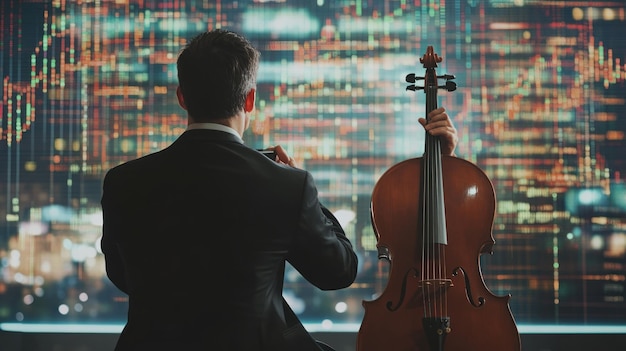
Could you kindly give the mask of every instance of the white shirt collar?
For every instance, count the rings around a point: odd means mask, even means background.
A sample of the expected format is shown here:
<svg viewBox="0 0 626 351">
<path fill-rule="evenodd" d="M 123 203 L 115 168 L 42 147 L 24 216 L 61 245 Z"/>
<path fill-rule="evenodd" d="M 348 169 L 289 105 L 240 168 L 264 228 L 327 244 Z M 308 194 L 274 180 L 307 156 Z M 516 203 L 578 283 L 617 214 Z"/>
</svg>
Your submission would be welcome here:
<svg viewBox="0 0 626 351">
<path fill-rule="evenodd" d="M 217 130 L 233 134 L 234 135 L 243 143 L 243 141 L 241 137 L 237 131 L 232 128 L 222 124 L 214 123 L 204 122 L 202 123 L 193 123 L 188 125 L 186 129 L 186 130 L 199 129 L 204 129 Z"/>
</svg>

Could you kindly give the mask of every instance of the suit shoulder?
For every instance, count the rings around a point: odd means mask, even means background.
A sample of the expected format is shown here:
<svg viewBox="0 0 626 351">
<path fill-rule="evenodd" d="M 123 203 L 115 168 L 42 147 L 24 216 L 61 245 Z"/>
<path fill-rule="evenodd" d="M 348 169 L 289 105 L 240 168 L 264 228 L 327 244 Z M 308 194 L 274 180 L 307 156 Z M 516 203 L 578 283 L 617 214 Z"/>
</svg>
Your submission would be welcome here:
<svg viewBox="0 0 626 351">
<path fill-rule="evenodd" d="M 137 172 L 138 170 L 150 168 L 153 164 L 155 165 L 159 163 L 154 161 L 158 160 L 158 156 L 165 150 L 161 150 L 156 152 L 142 156 L 138 158 L 129 160 L 114 166 L 109 169 L 106 173 L 107 176 L 115 175 L 120 174 L 126 174 L 130 172 Z"/>
</svg>

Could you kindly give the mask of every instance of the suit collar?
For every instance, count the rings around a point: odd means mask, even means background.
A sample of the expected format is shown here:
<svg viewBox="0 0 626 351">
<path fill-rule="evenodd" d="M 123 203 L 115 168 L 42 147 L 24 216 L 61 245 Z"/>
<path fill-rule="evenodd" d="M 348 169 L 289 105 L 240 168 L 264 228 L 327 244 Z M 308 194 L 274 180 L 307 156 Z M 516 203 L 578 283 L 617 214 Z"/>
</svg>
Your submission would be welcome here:
<svg viewBox="0 0 626 351">
<path fill-rule="evenodd" d="M 223 142 L 233 142 L 243 144 L 243 140 L 237 135 L 225 131 L 212 129 L 199 128 L 197 129 L 187 129 L 179 138 L 184 140 L 187 139 L 198 139 L 211 140 Z"/>
<path fill-rule="evenodd" d="M 229 133 L 234 135 L 235 136 L 243 143 L 243 141 L 240 136 L 238 132 L 234 129 L 228 126 L 222 124 L 216 123 L 210 123 L 207 122 L 203 123 L 193 123 L 188 125 L 186 130 L 195 130 L 200 129 L 213 130 L 217 130 Z"/>
</svg>

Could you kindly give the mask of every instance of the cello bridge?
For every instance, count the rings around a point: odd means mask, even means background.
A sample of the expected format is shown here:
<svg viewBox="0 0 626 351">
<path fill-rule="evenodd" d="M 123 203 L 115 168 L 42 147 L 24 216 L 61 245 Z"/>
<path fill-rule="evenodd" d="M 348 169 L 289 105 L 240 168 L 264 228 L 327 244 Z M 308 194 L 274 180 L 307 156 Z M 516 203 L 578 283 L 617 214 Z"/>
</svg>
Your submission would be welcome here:
<svg viewBox="0 0 626 351">
<path fill-rule="evenodd" d="M 443 290 L 447 290 L 450 287 L 454 286 L 451 279 L 427 279 L 425 280 L 420 280 L 418 283 L 418 287 L 424 290 L 432 292 Z"/>
</svg>

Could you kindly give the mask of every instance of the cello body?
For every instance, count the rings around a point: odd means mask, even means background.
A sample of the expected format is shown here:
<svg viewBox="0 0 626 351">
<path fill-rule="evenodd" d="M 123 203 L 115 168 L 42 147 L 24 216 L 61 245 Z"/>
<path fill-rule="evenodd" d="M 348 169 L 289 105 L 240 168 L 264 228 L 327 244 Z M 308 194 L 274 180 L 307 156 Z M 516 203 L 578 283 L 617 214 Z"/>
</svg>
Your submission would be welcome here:
<svg viewBox="0 0 626 351">
<path fill-rule="evenodd" d="M 444 179 L 448 241 L 446 249 L 446 265 L 453 285 L 446 290 L 450 323 L 450 329 L 442 351 L 517 351 L 521 349 L 519 334 L 508 304 L 510 296 L 495 296 L 485 286 L 480 268 L 480 255 L 491 252 L 494 242 L 491 232 L 495 209 L 495 196 L 491 182 L 480 169 L 471 163 L 457 157 L 443 156 L 442 161 L 443 173 L 455 175 Z M 398 163 L 388 170 L 374 188 L 371 209 L 373 226 L 378 238 L 379 252 L 388 252 L 391 265 L 386 288 L 377 299 L 363 302 L 365 313 L 357 338 L 357 351 L 440 351 L 430 349 L 427 334 L 422 327 L 423 305 L 423 295 L 418 283 L 422 246 L 420 237 L 414 234 L 420 232 L 421 224 L 419 202 L 413 197 L 420 192 L 422 158 L 415 158 Z"/>
<path fill-rule="evenodd" d="M 496 204 L 495 194 L 492 183 L 482 170 L 472 163 L 457 157 L 440 155 L 439 140 L 428 135 L 425 156 L 406 160 L 394 165 L 381 176 L 373 190 L 370 211 L 374 231 L 376 235 L 379 258 L 389 260 L 390 268 L 387 283 L 382 294 L 372 301 L 362 301 L 365 312 L 357 337 L 357 351 L 521 351 L 520 337 L 509 306 L 510 295 L 497 297 L 485 285 L 480 266 L 480 256 L 491 252 L 495 243 L 492 233 Z M 436 76 L 433 69 L 440 60 L 430 47 L 422 60 L 427 68 L 424 86 L 427 94 L 427 113 L 436 108 L 436 78 L 452 79 L 452 76 Z"/>
</svg>

